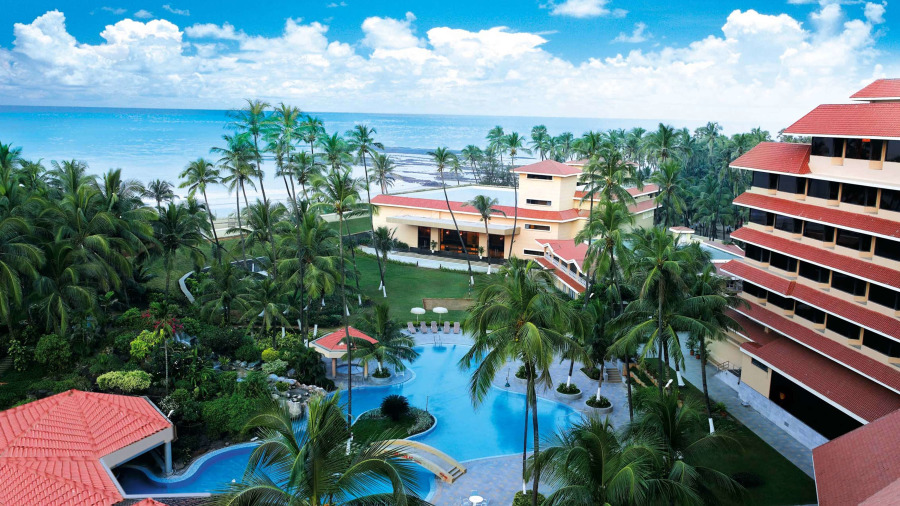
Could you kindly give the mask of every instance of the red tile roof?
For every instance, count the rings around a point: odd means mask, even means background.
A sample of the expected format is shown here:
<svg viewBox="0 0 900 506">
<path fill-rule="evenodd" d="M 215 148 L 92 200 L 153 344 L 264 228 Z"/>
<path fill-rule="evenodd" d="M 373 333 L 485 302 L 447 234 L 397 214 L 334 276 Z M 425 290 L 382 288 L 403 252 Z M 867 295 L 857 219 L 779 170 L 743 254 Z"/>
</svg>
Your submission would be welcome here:
<svg viewBox="0 0 900 506">
<path fill-rule="evenodd" d="M 148 498 L 134 504 L 133 506 L 166 506 L 165 504 L 157 501 L 151 498 Z"/>
<path fill-rule="evenodd" d="M 744 227 L 732 233 L 730 238 L 754 244 L 793 257 L 836 270 L 883 285 L 900 289 L 900 272 L 868 261 L 837 253 L 821 248 L 779 237 L 768 233 Z"/>
<path fill-rule="evenodd" d="M 878 361 L 826 337 L 818 332 L 788 318 L 770 311 L 755 303 L 748 302 L 748 306 L 741 306 L 734 309 L 738 312 L 778 333 L 787 337 L 846 367 L 870 378 L 884 385 L 894 391 L 900 392 L 900 371 L 893 367 Z"/>
<path fill-rule="evenodd" d="M 755 193 L 745 192 L 732 202 L 736 205 L 750 207 L 797 218 L 823 223 L 845 229 L 850 229 L 887 237 L 900 238 L 900 222 L 874 216 L 870 214 L 858 213 L 826 207 Z"/>
<path fill-rule="evenodd" d="M 787 280 L 777 275 L 733 259 L 722 266 L 722 270 L 740 278 L 763 287 L 780 295 L 797 299 L 828 313 L 832 314 L 889 337 L 900 338 L 900 319 L 895 318 L 867 308 L 856 303 L 847 301 L 806 285 Z"/>
<path fill-rule="evenodd" d="M 878 79 L 849 97 L 854 100 L 873 100 L 900 99 L 900 79 Z"/>
<path fill-rule="evenodd" d="M 813 449 L 813 455 L 818 502 L 820 506 L 838 506 L 868 504 L 873 506 L 895 504 L 898 497 L 897 483 L 900 478 L 900 457 L 896 454 L 900 444 L 900 411 L 896 411 Z M 893 493 L 883 494 L 893 488 Z"/>
<path fill-rule="evenodd" d="M 578 293 L 584 293 L 585 288 L 573 278 L 567 270 L 558 267 L 544 257 L 535 259 L 539 264 L 559 279 L 565 284 L 574 290 Z"/>
<path fill-rule="evenodd" d="M 26 404 L 0 413 L 0 484 L 0 504 L 92 505 L 110 504 L 123 500 L 115 484 L 100 462 L 101 458 L 149 436 L 171 427 L 171 423 L 145 398 L 72 390 Z"/>
<path fill-rule="evenodd" d="M 345 341 L 347 333 L 343 327 L 337 330 L 313 341 L 313 343 L 323 348 L 334 351 L 343 350 L 347 350 Z M 351 337 L 365 340 L 371 343 L 377 343 L 377 340 L 369 336 L 350 325 L 349 332 Z"/>
<path fill-rule="evenodd" d="M 531 164 L 518 167 L 512 171 L 518 173 L 546 175 L 565 177 L 579 175 L 583 172 L 580 167 L 575 167 L 558 162 L 549 159 Z"/>
<path fill-rule="evenodd" d="M 766 332 L 766 328 L 751 320 L 745 316 L 732 309 L 726 311 L 726 314 L 738 323 L 742 327 L 738 333 L 751 340 L 758 345 L 762 346 L 769 343 L 774 340 L 779 338 L 778 334 L 771 332 Z"/>
<path fill-rule="evenodd" d="M 549 246 L 553 253 L 560 258 L 568 262 L 575 262 L 580 269 L 583 265 L 588 248 L 587 244 L 583 243 L 577 243 L 573 240 L 546 240 L 536 239 L 537 243 L 543 246 Z"/>
<path fill-rule="evenodd" d="M 448 208 L 446 202 L 441 199 L 429 199 L 395 195 L 378 195 L 373 197 L 371 202 L 376 205 L 416 208 L 442 211 L 447 212 Z M 563 211 L 546 211 L 530 209 L 519 207 L 518 212 L 519 219 L 529 219 L 547 221 L 570 221 L 580 218 L 579 210 L 573 208 Z M 479 212 L 473 207 L 461 202 L 450 201 L 453 212 L 480 216 Z M 511 219 L 515 214 L 515 206 L 498 206 L 493 208 L 502 211 Z"/>
<path fill-rule="evenodd" d="M 588 158 L 583 158 L 581 159 L 568 161 L 564 163 L 568 165 L 578 166 L 582 166 L 586 164 L 590 161 Z"/>
<path fill-rule="evenodd" d="M 636 197 L 653 193 L 660 191 L 658 185 L 648 183 L 643 186 L 643 189 L 639 189 L 635 187 L 627 188 L 626 190 L 632 197 Z M 583 199 L 587 192 L 580 190 L 575 192 L 574 199 Z M 594 198 L 595 201 L 600 199 Z"/>
<path fill-rule="evenodd" d="M 866 138 L 867 137 L 900 139 L 900 123 L 897 119 L 900 115 L 900 103 L 883 102 L 879 103 L 821 105 L 783 131 L 788 134 L 801 135 L 811 135 Z"/>
<path fill-rule="evenodd" d="M 725 244 L 720 241 L 716 240 L 704 240 L 703 243 L 713 248 L 725 251 L 734 255 L 743 257 L 745 253 L 743 249 L 734 244 Z"/>
<path fill-rule="evenodd" d="M 809 174 L 810 170 L 808 165 L 811 147 L 809 144 L 762 142 L 729 164 L 734 168 L 791 174 Z"/>
<path fill-rule="evenodd" d="M 900 394 L 893 392 L 786 338 L 780 338 L 761 346 L 754 343 L 745 343 L 740 346 L 745 352 L 765 362 L 785 375 L 802 384 L 808 389 L 815 392 L 839 405 L 862 419 L 870 422 L 900 408 Z"/>
<path fill-rule="evenodd" d="M 637 214 L 645 212 L 656 209 L 659 205 L 652 199 L 635 204 L 627 207 L 630 214 Z"/>
</svg>

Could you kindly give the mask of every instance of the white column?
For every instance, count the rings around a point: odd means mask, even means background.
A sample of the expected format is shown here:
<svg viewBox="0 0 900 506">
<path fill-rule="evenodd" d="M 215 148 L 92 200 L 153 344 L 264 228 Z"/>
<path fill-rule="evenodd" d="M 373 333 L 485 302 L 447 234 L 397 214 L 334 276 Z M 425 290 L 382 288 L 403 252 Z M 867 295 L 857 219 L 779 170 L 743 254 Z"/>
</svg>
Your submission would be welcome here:
<svg viewBox="0 0 900 506">
<path fill-rule="evenodd" d="M 168 475 L 173 472 L 172 465 L 172 457 L 171 442 L 165 442 L 164 446 L 165 466 L 165 474 Z"/>
</svg>

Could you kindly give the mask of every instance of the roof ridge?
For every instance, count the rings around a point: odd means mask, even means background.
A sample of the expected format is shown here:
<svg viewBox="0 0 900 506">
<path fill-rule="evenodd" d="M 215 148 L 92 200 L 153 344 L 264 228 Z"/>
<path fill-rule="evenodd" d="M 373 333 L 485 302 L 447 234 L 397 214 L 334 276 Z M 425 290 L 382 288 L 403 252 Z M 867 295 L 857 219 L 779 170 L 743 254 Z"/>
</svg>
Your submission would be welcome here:
<svg viewBox="0 0 900 506">
<path fill-rule="evenodd" d="M 33 401 L 27 404 L 22 405 L 4 412 L 0 412 L 0 415 L 7 413 L 7 417 L 28 411 L 40 411 L 33 421 L 28 423 L 27 427 L 12 438 L 6 443 L 5 447 L 0 448 L 0 457 L 5 457 L 7 452 L 16 445 L 15 444 L 33 431 L 36 424 L 40 422 L 47 413 L 62 403 L 62 396 L 66 394 L 72 395 L 77 389 L 70 389 L 70 390 L 42 399 L 46 402 Z"/>
</svg>

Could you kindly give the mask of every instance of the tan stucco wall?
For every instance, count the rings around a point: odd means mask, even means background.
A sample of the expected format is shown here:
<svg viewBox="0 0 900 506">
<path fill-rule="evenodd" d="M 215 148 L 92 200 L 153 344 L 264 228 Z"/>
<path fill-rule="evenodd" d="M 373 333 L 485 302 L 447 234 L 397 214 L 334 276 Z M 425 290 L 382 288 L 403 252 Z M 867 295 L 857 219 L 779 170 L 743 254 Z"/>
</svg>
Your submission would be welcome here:
<svg viewBox="0 0 900 506">
<path fill-rule="evenodd" d="M 768 398 L 771 380 L 771 368 L 767 373 L 751 363 L 751 357 L 742 353 L 741 372 L 741 381 Z"/>
<path fill-rule="evenodd" d="M 718 365 L 727 362 L 731 364 L 731 368 L 737 368 L 741 366 L 744 355 L 740 352 L 739 343 L 746 341 L 742 338 L 734 335 L 729 335 L 727 339 L 722 341 L 708 343 L 709 358 Z"/>
</svg>

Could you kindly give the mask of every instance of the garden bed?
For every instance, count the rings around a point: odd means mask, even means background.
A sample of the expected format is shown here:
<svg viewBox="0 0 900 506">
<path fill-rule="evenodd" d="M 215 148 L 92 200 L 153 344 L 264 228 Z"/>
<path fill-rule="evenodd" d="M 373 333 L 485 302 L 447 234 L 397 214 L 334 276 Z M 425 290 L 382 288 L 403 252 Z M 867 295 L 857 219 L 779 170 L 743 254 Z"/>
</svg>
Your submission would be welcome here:
<svg viewBox="0 0 900 506">
<path fill-rule="evenodd" d="M 382 414 L 381 410 L 377 408 L 363 413 L 353 425 L 354 437 L 360 440 L 365 440 L 371 437 L 379 437 L 387 433 L 387 439 L 401 439 L 425 432 L 433 427 L 436 422 L 434 416 L 418 408 L 410 407 L 409 413 L 400 417 L 399 421 L 395 422 Z"/>
</svg>

